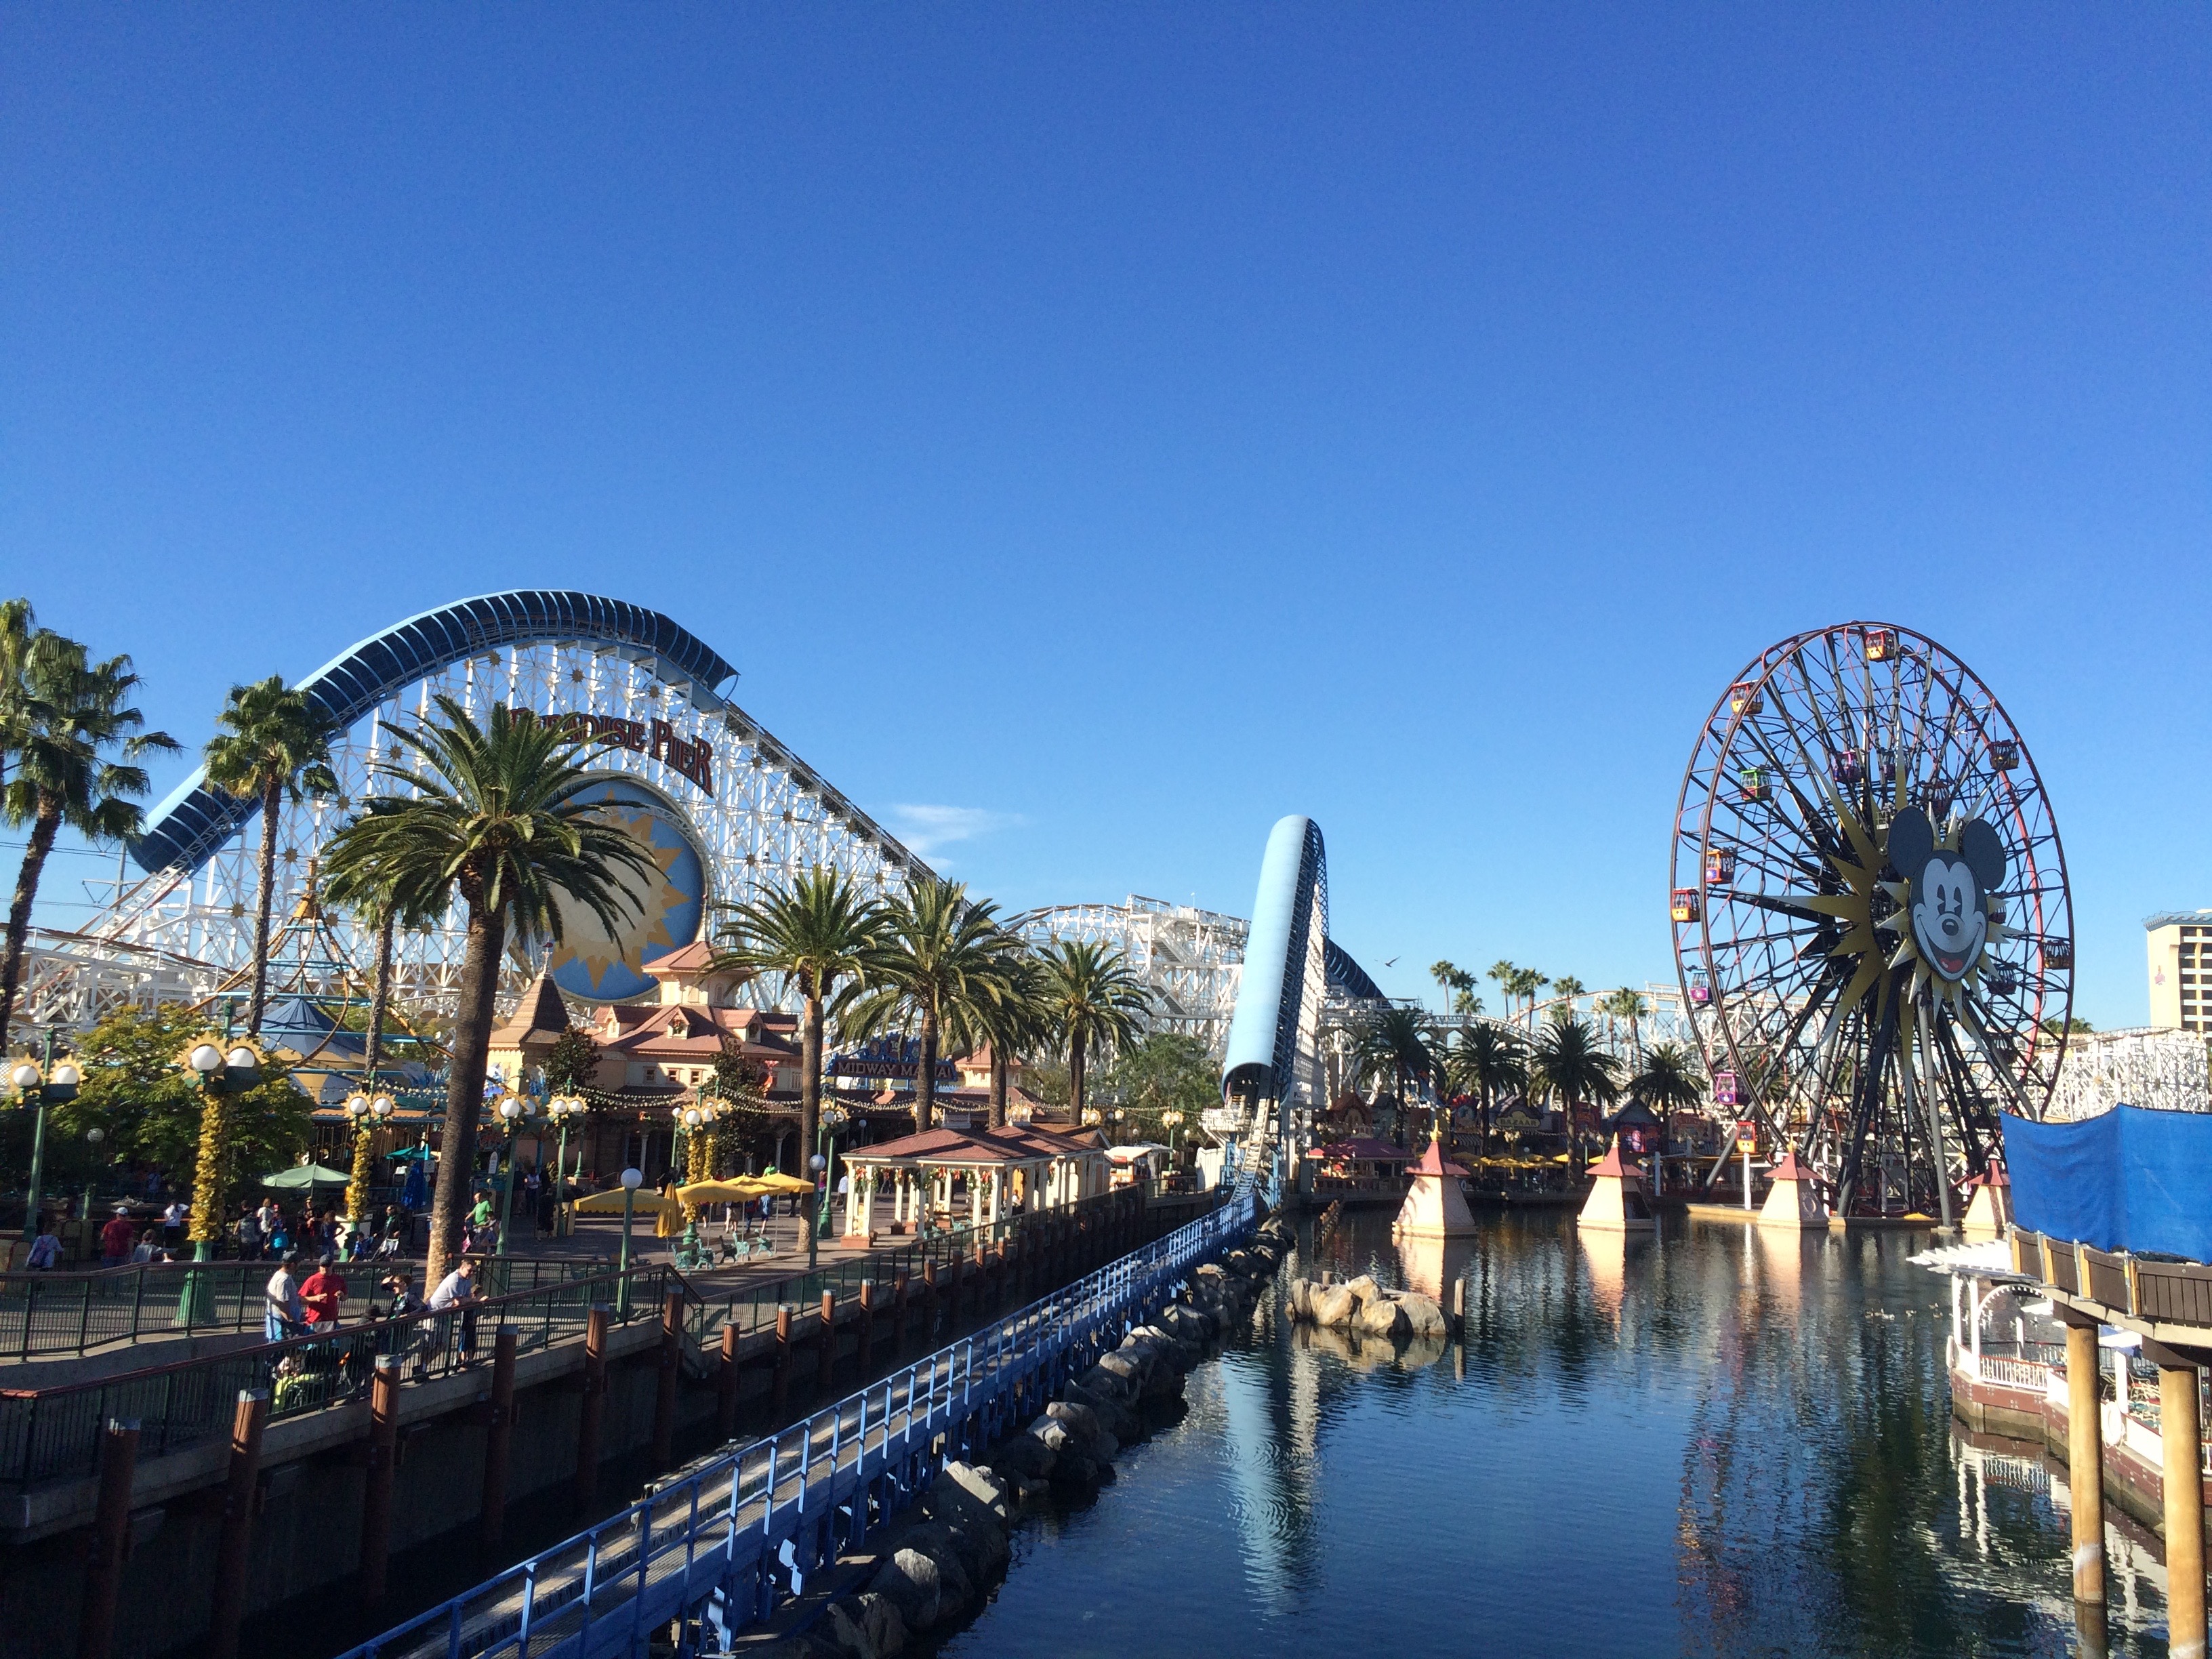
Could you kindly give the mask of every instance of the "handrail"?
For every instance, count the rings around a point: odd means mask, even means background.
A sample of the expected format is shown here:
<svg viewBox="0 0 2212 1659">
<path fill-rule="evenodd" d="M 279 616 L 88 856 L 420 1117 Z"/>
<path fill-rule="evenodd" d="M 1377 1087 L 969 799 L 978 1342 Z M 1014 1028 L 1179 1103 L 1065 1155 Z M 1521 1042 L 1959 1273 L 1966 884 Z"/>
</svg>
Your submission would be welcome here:
<svg viewBox="0 0 2212 1659">
<path fill-rule="evenodd" d="M 256 1328 L 264 1318 L 261 1286 L 276 1266 L 274 1259 L 258 1261 L 151 1262 L 81 1271 L 0 1273 L 0 1355 L 17 1361 L 83 1353 L 125 1341 Z M 504 1278 L 507 1290 L 526 1263 L 532 1288 L 612 1266 L 607 1258 L 495 1256 L 479 1252 L 471 1255 L 487 1280 Z M 356 1269 L 356 1279 L 369 1282 L 393 1268 L 412 1266 L 369 1259 L 342 1265 Z M 370 1295 L 349 1293 L 347 1308 L 373 1301 Z M 185 1296 L 187 1285 L 197 1285 L 196 1294 Z"/>
<path fill-rule="evenodd" d="M 100 1425 L 112 1417 L 141 1422 L 140 1455 L 155 1456 L 224 1430 L 239 1389 L 269 1389 L 271 1421 L 308 1414 L 364 1395 L 378 1358 L 397 1355 L 408 1362 L 408 1382 L 422 1382 L 475 1364 L 476 1331 L 484 1321 L 518 1326 L 524 1349 L 549 1347 L 560 1333 L 583 1328 L 595 1304 L 629 1304 L 623 1321 L 658 1316 L 665 1270 L 641 1265 L 474 1300 L 442 1310 L 428 1310 L 96 1378 L 33 1389 L 0 1389 L 0 1484 L 19 1484 L 90 1474 L 96 1466 Z"/>
<path fill-rule="evenodd" d="M 726 1618 L 742 1626 L 768 1610 L 732 1594 L 733 1576 L 749 1566 L 763 1568 L 843 1490 L 917 1458 L 933 1467 L 997 1399 L 1100 1332 L 1115 1328 L 1121 1316 L 1173 1281 L 1213 1247 L 1251 1225 L 1255 1189 L 1248 1175 L 1224 1202 L 1199 1218 L 769 1437 L 740 1444 L 552 1548 L 536 1554 L 349 1652 L 343 1659 L 485 1658 L 600 1650 L 628 1627 L 625 1650 L 642 1653 L 651 1632 L 722 1588 Z"/>
</svg>

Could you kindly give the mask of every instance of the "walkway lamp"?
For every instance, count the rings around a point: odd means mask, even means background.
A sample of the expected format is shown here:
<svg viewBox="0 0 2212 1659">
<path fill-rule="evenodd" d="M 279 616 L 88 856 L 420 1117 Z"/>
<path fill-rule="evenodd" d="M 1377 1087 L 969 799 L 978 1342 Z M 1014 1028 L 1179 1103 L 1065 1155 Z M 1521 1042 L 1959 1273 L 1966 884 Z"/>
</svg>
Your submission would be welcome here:
<svg viewBox="0 0 2212 1659">
<path fill-rule="evenodd" d="M 832 1103 L 821 1109 L 817 1126 L 817 1146 L 811 1163 L 821 1187 L 813 1231 L 815 1237 L 828 1232 L 833 1222 L 833 1178 L 836 1153 L 836 1138 L 849 1123 L 849 1115 L 843 1107 Z M 810 1237 L 810 1267 L 813 1262 L 813 1238 Z"/>
<path fill-rule="evenodd" d="M 643 1180 L 642 1171 L 634 1166 L 621 1171 L 620 1179 L 623 1192 L 623 1231 L 620 1250 L 617 1312 L 626 1319 L 629 1310 L 630 1299 L 629 1272 L 631 1259 L 631 1231 L 635 1196 Z"/>
<path fill-rule="evenodd" d="M 231 1042 L 226 1032 L 223 1047 L 205 1037 L 182 1055 L 182 1068 L 196 1080 L 203 1096 L 201 1129 L 189 1224 L 196 1264 L 213 1261 L 216 1243 L 222 1235 L 225 1197 L 222 1165 L 228 1139 L 223 1104 L 228 1097 L 250 1091 L 261 1081 L 264 1060 L 258 1048 L 246 1042 Z M 205 1274 L 186 1274 L 176 1319 L 189 1328 L 213 1317 L 210 1291 Z"/>
<path fill-rule="evenodd" d="M 8 1081 L 15 1091 L 18 1109 L 35 1108 L 35 1114 L 25 1223 L 22 1236 L 27 1242 L 37 1238 L 43 1170 L 43 1149 L 48 1108 L 76 1097 L 81 1076 L 76 1064 L 65 1059 L 57 1062 L 53 1054 L 58 1034 L 50 1030 L 46 1038 L 44 1066 L 25 1055 L 9 1071 Z"/>
<path fill-rule="evenodd" d="M 566 1144 L 571 1123 L 582 1116 L 589 1109 L 587 1102 L 574 1095 L 556 1095 L 547 1103 L 546 1114 L 558 1126 L 559 1139 L 556 1153 L 556 1203 L 565 1203 L 567 1200 Z"/>
<path fill-rule="evenodd" d="M 374 1163 L 372 1151 L 376 1130 L 389 1120 L 396 1107 L 391 1097 L 380 1093 L 373 1096 L 356 1091 L 343 1103 L 343 1109 L 352 1127 L 354 1142 L 347 1195 L 347 1217 L 349 1225 L 358 1231 L 368 1220 L 368 1191 Z"/>
<path fill-rule="evenodd" d="M 519 1134 L 536 1113 L 536 1103 L 529 1096 L 509 1093 L 502 1095 L 495 1106 L 496 1114 L 505 1129 L 506 1138 L 503 1158 L 503 1186 L 501 1220 L 496 1254 L 501 1256 L 507 1255 L 514 1182 L 515 1146 Z"/>
</svg>

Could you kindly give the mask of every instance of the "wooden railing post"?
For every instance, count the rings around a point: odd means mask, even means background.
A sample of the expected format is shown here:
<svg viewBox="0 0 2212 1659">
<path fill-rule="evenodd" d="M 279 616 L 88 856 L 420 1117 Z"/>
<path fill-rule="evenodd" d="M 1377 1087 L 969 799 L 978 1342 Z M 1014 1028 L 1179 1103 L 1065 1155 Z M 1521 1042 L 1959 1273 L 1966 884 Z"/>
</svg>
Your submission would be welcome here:
<svg viewBox="0 0 2212 1659">
<path fill-rule="evenodd" d="M 369 1463 L 365 1487 L 359 1561 L 359 1594 L 362 1605 L 373 1607 L 383 1601 L 386 1589 L 393 1489 L 396 1463 L 401 1361 L 396 1355 L 378 1358 L 371 1384 Z"/>
<path fill-rule="evenodd" d="M 935 1261 L 925 1260 L 922 1267 L 922 1333 L 926 1340 L 934 1335 L 937 1328 L 937 1314 L 939 1292 L 937 1267 Z"/>
<path fill-rule="evenodd" d="M 864 1279 L 858 1287 L 859 1323 L 855 1362 L 858 1377 L 865 1382 L 872 1369 L 872 1353 L 877 1311 L 875 1299 L 875 1282 L 872 1279 Z"/>
<path fill-rule="evenodd" d="M 894 1275 L 893 1288 L 892 1350 L 895 1354 L 903 1346 L 909 1317 L 910 1280 L 908 1273 L 901 1272 Z"/>
<path fill-rule="evenodd" d="M 246 1577 L 262 1439 L 270 1400 L 265 1390 L 240 1391 L 234 1413 L 216 1571 L 208 1651 L 211 1659 L 235 1659 L 246 1602 Z"/>
<path fill-rule="evenodd" d="M 519 1334 L 514 1327 L 502 1323 L 496 1330 L 478 1529 L 480 1547 L 488 1552 L 496 1549 L 502 1536 L 509 1469 Z"/>
<path fill-rule="evenodd" d="M 789 1304 L 778 1308 L 775 1327 L 776 1348 L 772 1395 L 773 1426 L 781 1426 L 787 1410 L 792 1366 L 792 1332 L 794 1308 Z"/>
<path fill-rule="evenodd" d="M 574 1501 L 579 1509 L 588 1509 L 595 1502 L 607 1383 L 607 1344 L 612 1310 L 602 1304 L 591 1308 L 587 1320 L 585 1348 L 584 1382 L 577 1440 L 577 1460 L 574 1485 Z"/>
<path fill-rule="evenodd" d="M 725 1442 L 735 1437 L 739 1392 L 738 1351 L 741 1335 L 734 1321 L 729 1321 L 722 1328 L 720 1345 L 720 1366 L 717 1375 L 717 1426 L 719 1437 Z"/>
<path fill-rule="evenodd" d="M 836 1346 L 836 1310 L 835 1293 L 825 1289 L 821 1297 L 817 1383 L 817 1389 L 826 1395 L 833 1383 Z"/>
<path fill-rule="evenodd" d="M 673 1459 L 673 1442 L 678 1402 L 684 1298 L 683 1291 L 671 1291 L 665 1297 L 657 1364 L 655 1405 L 652 1434 L 652 1459 L 655 1472 L 669 1468 Z"/>
<path fill-rule="evenodd" d="M 111 1649 L 125 1555 L 130 1537 L 130 1518 L 139 1425 L 137 1420 L 111 1420 L 103 1433 L 100 1455 L 98 1495 L 91 1556 L 88 1564 L 77 1643 L 78 1659 L 106 1659 Z"/>
</svg>

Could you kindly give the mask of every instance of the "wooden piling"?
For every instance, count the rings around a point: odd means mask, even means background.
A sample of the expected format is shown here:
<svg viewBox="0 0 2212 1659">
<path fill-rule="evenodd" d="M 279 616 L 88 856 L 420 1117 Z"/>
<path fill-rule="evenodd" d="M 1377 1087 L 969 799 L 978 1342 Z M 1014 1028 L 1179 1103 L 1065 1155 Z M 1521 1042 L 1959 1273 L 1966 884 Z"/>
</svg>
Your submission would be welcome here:
<svg viewBox="0 0 2212 1659">
<path fill-rule="evenodd" d="M 673 1443 L 681 1357 L 684 1297 L 682 1291 L 672 1291 L 665 1297 L 657 1364 L 655 1406 L 652 1432 L 652 1461 L 656 1472 L 667 1468 L 673 1461 Z"/>
<path fill-rule="evenodd" d="M 858 1288 L 859 1321 L 855 1363 L 859 1377 L 864 1382 L 872 1370 L 872 1354 L 877 1312 L 874 1280 L 862 1280 Z"/>
<path fill-rule="evenodd" d="M 270 1401 L 266 1390 L 240 1391 L 235 1407 L 216 1562 L 208 1651 L 210 1659 L 235 1659 L 246 1602 L 247 1571 L 263 1434 Z"/>
<path fill-rule="evenodd" d="M 2200 1462 L 2201 1410 L 2198 1367 L 2185 1357 L 2156 1344 L 2144 1342 L 2145 1352 L 2160 1365 L 2160 1425 L 2168 1647 L 2172 1659 L 2206 1659 L 2207 1623 L 2203 1498 Z"/>
<path fill-rule="evenodd" d="M 77 1642 L 77 1659 L 109 1659 L 124 1565 L 130 1538 L 130 1520 L 139 1424 L 133 1420 L 110 1420 L 103 1432 L 100 1453 L 98 1496 L 92 1548 L 88 1565 Z"/>
<path fill-rule="evenodd" d="M 832 1387 L 836 1350 L 836 1299 L 834 1292 L 825 1289 L 822 1294 L 820 1308 L 820 1326 L 817 1340 L 817 1388 L 826 1395 Z"/>
<path fill-rule="evenodd" d="M 574 1502 L 579 1509 L 589 1509 L 595 1501 L 600 1458 L 601 1439 L 607 1389 L 607 1345 L 612 1310 L 603 1304 L 594 1306 L 588 1314 L 585 1345 L 584 1381 L 577 1439 L 577 1460 L 574 1484 Z"/>
<path fill-rule="evenodd" d="M 893 1288 L 892 1350 L 895 1354 L 902 1347 L 908 1328 L 909 1315 L 910 1280 L 908 1273 L 902 1272 L 894 1276 Z"/>
<path fill-rule="evenodd" d="M 735 1437 L 739 1394 L 738 1352 L 741 1335 L 734 1322 L 726 1322 L 721 1329 L 720 1364 L 717 1376 L 717 1426 L 719 1437 L 726 1442 Z"/>
<path fill-rule="evenodd" d="M 479 1547 L 487 1553 L 496 1549 L 502 1537 L 510 1465 L 518 1336 L 515 1328 L 502 1323 L 496 1330 L 478 1526 Z"/>
<path fill-rule="evenodd" d="M 2066 1322 L 2069 1398 L 2069 1472 L 2074 1595 L 2076 1601 L 2103 1603 L 2106 1598 L 2104 1565 L 2104 1504 L 2097 1320 L 2062 1306 L 2059 1316 Z"/>
<path fill-rule="evenodd" d="M 937 1315 L 939 1291 L 937 1267 L 933 1261 L 925 1261 L 922 1266 L 921 1318 L 924 1339 L 935 1335 L 937 1328 Z"/>
<path fill-rule="evenodd" d="M 795 1308 L 790 1304 L 782 1304 L 778 1307 L 775 1327 L 776 1348 L 771 1404 L 775 1426 L 781 1426 L 787 1412 L 792 1365 L 792 1329 Z"/>
<path fill-rule="evenodd" d="M 365 1483 L 359 1563 L 359 1598 L 365 1607 L 380 1604 L 386 1592 L 393 1487 L 397 1459 L 401 1361 L 396 1355 L 378 1358 L 372 1380 L 368 1476 Z"/>
</svg>

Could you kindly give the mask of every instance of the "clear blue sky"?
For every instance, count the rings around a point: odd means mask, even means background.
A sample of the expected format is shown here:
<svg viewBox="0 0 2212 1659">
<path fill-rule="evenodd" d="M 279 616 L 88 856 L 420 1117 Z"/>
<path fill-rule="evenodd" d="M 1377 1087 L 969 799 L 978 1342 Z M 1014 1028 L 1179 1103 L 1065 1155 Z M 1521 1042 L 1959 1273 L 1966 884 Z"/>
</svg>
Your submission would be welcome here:
<svg viewBox="0 0 2212 1659">
<path fill-rule="evenodd" d="M 1744 660 L 1799 628 L 1875 615 L 1928 630 L 1987 678 L 2024 729 L 2053 793 L 2076 888 L 2082 1012 L 2104 1026 L 2144 1018 L 2143 915 L 2211 902 L 2204 647 L 2212 480 L 2212 21 L 2184 7 L 182 7 L 9 6 L 0 15 L 0 588 L 29 592 L 46 621 L 140 662 L 154 717 L 196 748 L 233 679 L 305 672 L 403 614 L 507 586 L 577 586 L 665 609 L 741 665 L 740 701 L 857 800 L 1009 904 L 1146 893 L 1246 912 L 1272 820 L 1303 810 L 1328 835 L 1336 934 L 1395 992 L 1429 991 L 1428 962 L 1513 959 L 1601 985 L 1670 975 L 1664 862 L 1677 779 L 1704 712 Z"/>
</svg>

